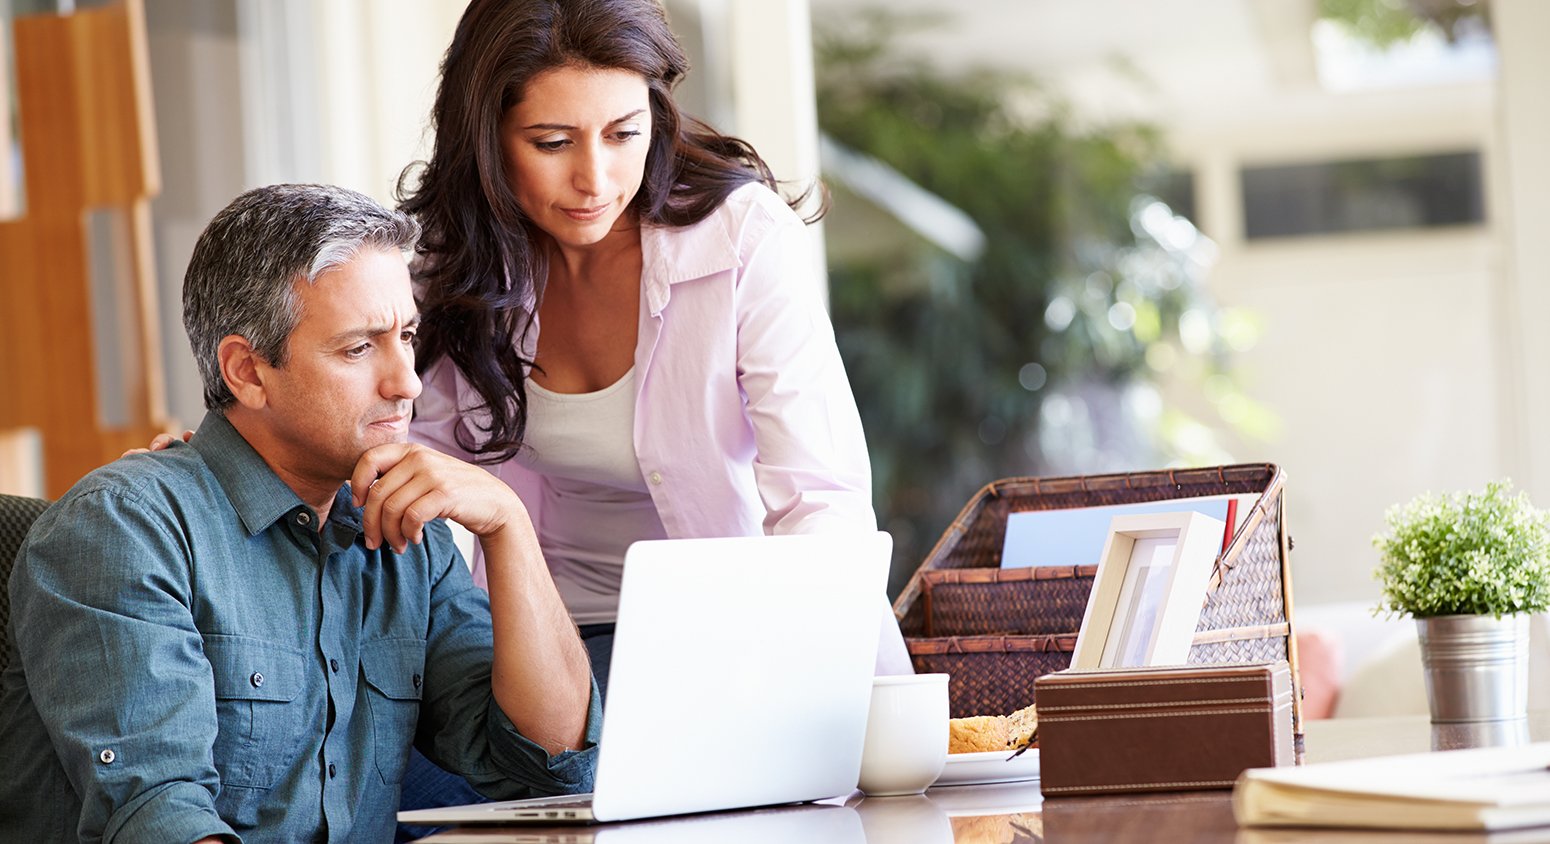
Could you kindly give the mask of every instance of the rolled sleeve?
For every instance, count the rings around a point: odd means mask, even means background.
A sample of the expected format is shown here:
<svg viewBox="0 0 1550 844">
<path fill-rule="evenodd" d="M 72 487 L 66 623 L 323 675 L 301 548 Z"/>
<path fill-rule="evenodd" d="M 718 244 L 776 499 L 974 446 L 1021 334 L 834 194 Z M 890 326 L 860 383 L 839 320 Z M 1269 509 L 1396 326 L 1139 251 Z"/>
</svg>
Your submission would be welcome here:
<svg viewBox="0 0 1550 844">
<path fill-rule="evenodd" d="M 20 555 L 11 585 L 13 629 L 35 706 L 67 776 L 82 804 L 78 828 L 80 841 L 192 841 L 205 834 L 231 834 L 214 807 L 219 781 L 211 750 L 217 731 L 212 675 L 190 612 L 188 555 L 148 503 L 112 491 L 76 493 L 51 507 L 39 521 Z"/>
<path fill-rule="evenodd" d="M 583 747 L 552 756 L 518 731 L 494 699 L 491 683 L 493 639 L 487 594 L 474 583 L 444 523 L 435 522 L 426 533 L 426 547 L 434 571 L 426 661 L 427 684 L 416 743 L 427 757 L 447 770 L 458 773 L 483 794 L 497 800 L 589 791 L 592 786 L 601 719 L 600 697 L 594 678 Z"/>
<path fill-rule="evenodd" d="M 593 788 L 601 720 L 600 694 L 594 677 L 592 682 L 588 716 L 582 746 L 552 755 L 520 732 L 492 700 L 487 734 L 495 766 L 537 794 L 566 794 L 590 792 Z"/>
<path fill-rule="evenodd" d="M 241 840 L 235 833 L 216 813 L 204 788 L 187 782 L 168 784 L 135 800 L 114 815 L 104 836 L 106 842 L 194 842 L 206 837 L 220 837 L 227 841 L 240 844 Z"/>
</svg>

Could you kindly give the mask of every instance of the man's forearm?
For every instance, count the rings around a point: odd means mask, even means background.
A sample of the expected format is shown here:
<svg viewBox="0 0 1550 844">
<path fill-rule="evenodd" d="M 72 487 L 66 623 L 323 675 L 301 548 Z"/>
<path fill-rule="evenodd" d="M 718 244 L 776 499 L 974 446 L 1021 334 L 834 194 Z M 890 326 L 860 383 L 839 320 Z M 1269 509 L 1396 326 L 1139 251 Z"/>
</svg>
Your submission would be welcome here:
<svg viewBox="0 0 1550 844">
<path fill-rule="evenodd" d="M 580 746 L 586 728 L 591 684 L 587 655 L 545 566 L 532 523 L 524 506 L 509 486 L 486 470 L 418 445 L 392 442 L 367 451 L 358 462 L 350 483 L 357 501 L 363 503 L 363 530 L 369 548 L 383 543 L 399 550 L 422 537 L 426 524 L 440 517 L 462 525 L 478 536 L 485 553 L 494 643 L 493 690 L 497 703 L 523 735 L 552 753 Z"/>
<path fill-rule="evenodd" d="M 493 691 L 497 702 L 516 728 L 551 754 L 582 747 L 591 689 L 591 671 L 586 652 L 548 572 L 526 513 L 521 513 L 501 530 L 481 538 L 487 566 L 494 640 Z"/>
</svg>

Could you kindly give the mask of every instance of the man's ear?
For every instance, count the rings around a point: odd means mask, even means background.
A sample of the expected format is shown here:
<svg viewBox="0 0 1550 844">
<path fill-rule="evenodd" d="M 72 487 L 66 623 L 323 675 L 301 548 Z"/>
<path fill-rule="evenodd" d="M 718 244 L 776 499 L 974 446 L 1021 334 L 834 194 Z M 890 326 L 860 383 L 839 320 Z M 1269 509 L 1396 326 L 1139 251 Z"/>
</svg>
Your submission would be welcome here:
<svg viewBox="0 0 1550 844">
<path fill-rule="evenodd" d="M 223 379 L 236 398 L 237 402 L 245 407 L 255 410 L 263 408 L 267 403 L 267 393 L 260 366 L 263 362 L 246 338 L 235 334 L 223 337 L 218 346 L 218 358 Z"/>
</svg>

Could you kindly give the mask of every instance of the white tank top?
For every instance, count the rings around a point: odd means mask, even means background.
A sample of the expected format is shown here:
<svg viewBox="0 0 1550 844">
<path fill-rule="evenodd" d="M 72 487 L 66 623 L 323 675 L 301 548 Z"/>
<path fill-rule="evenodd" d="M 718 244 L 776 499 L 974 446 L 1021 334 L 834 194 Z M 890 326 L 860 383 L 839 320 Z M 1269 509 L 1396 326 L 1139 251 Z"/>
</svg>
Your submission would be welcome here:
<svg viewBox="0 0 1550 844">
<path fill-rule="evenodd" d="M 616 617 L 624 551 L 633 541 L 667 537 L 640 468 L 633 441 L 636 372 L 633 368 L 615 383 L 596 392 L 576 394 L 552 392 L 527 379 L 528 417 L 523 446 L 516 459 L 542 477 L 541 521 L 537 528 L 540 544 L 560 595 L 577 624 L 611 623 Z"/>
</svg>

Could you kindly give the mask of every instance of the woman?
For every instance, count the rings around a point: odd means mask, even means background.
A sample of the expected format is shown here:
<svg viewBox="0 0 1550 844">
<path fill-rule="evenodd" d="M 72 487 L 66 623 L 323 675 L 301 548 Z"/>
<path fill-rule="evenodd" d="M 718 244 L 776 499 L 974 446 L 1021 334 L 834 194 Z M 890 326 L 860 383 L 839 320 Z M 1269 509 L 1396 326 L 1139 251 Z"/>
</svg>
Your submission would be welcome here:
<svg viewBox="0 0 1550 844">
<path fill-rule="evenodd" d="M 435 146 L 429 161 L 406 170 L 400 182 L 402 206 L 425 227 L 416 272 L 422 316 L 418 359 L 425 385 L 411 430 L 414 439 L 487 466 L 519 492 L 534 517 L 552 574 L 589 647 L 600 684 L 605 684 L 624 550 L 639 539 L 874 529 L 869 469 L 861 425 L 821 298 L 802 221 L 776 194 L 770 171 L 752 147 L 679 114 L 671 90 L 687 70 L 686 60 L 655 0 L 473 0 L 455 31 L 434 108 Z M 881 606 L 885 636 L 880 671 L 910 671 L 897 628 Z"/>
</svg>

